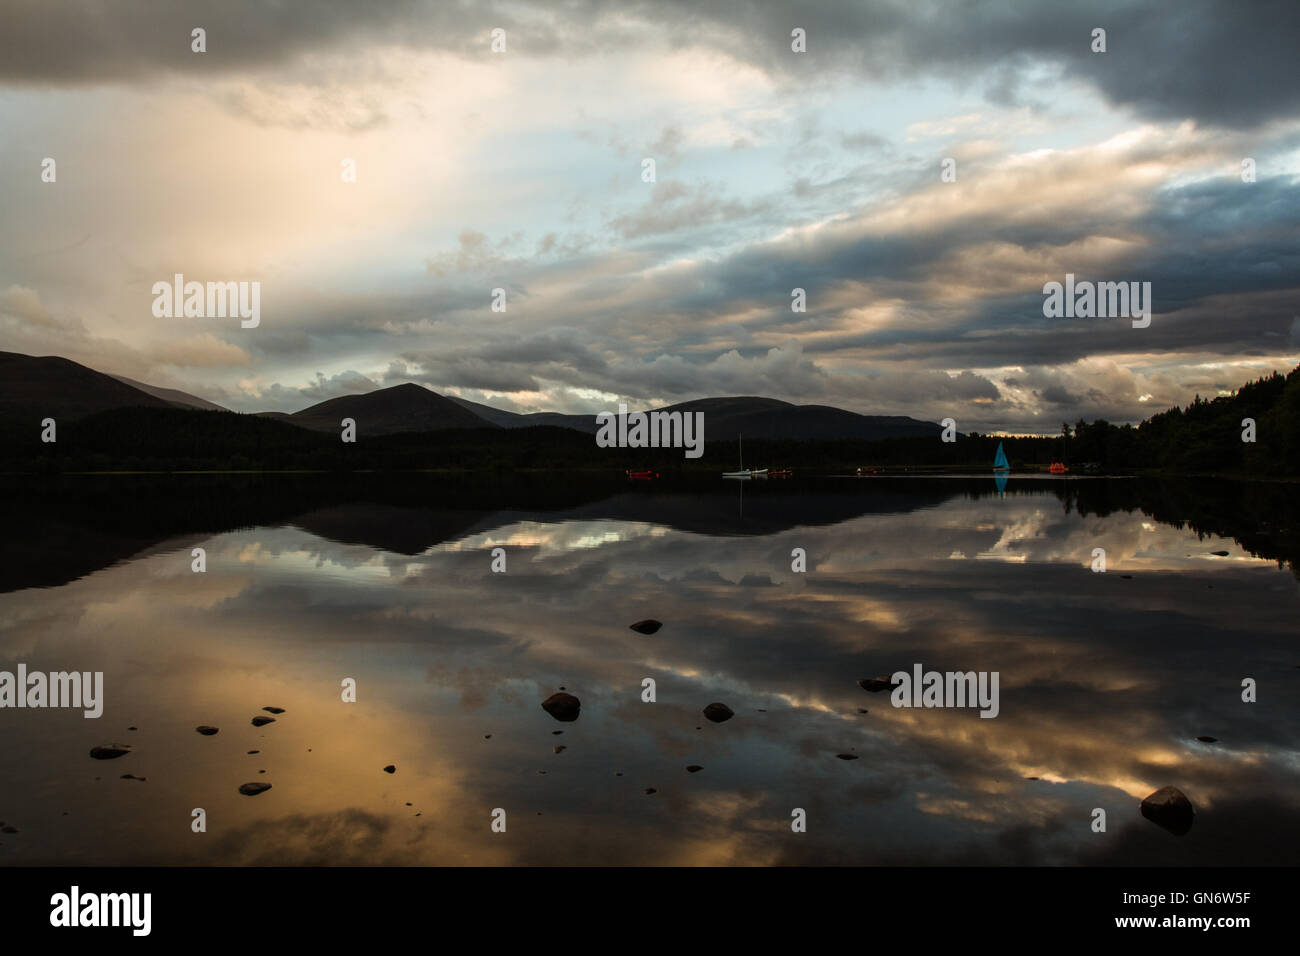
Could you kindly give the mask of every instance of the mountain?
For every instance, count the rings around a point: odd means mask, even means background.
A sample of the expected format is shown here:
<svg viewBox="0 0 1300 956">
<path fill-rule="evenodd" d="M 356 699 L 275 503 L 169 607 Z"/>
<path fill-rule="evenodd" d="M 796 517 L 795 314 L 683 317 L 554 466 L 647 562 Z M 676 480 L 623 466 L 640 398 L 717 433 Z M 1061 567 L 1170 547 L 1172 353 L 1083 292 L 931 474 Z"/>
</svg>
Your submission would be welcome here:
<svg viewBox="0 0 1300 956">
<path fill-rule="evenodd" d="M 290 415 L 283 420 L 302 427 L 320 431 L 339 431 L 342 418 L 351 418 L 355 420 L 359 437 L 453 429 L 495 429 L 500 427 L 453 401 L 421 385 L 409 383 L 367 393 L 330 399 Z"/>
<path fill-rule="evenodd" d="M 454 396 L 446 396 L 451 400 L 491 423 L 506 428 L 521 428 L 543 426 L 565 427 L 594 434 L 597 428 L 593 414 L 570 414 L 554 412 L 514 413 Z"/>
<path fill-rule="evenodd" d="M 938 436 L 943 431 L 940 425 L 904 416 L 871 416 L 823 405 L 798 405 L 773 399 L 754 397 L 708 398 L 681 403 L 656 410 L 665 412 L 704 413 L 706 440 L 731 440 L 741 436 L 761 440 L 874 440 L 903 437 Z"/>
<path fill-rule="evenodd" d="M 117 379 L 64 358 L 53 356 L 37 357 L 9 352 L 0 352 L 0 415 L 13 419 L 53 417 L 56 421 L 79 419 L 99 412 L 128 407 L 175 408 L 170 402 Z"/>
<path fill-rule="evenodd" d="M 825 405 L 798 405 L 774 399 L 749 396 L 699 399 L 653 410 L 663 412 L 704 413 L 706 440 L 733 440 L 742 435 L 755 440 L 844 439 L 869 440 L 898 437 L 937 436 L 942 431 L 939 425 L 903 416 L 868 416 Z M 598 430 L 594 414 L 574 415 L 555 413 L 517 414 L 459 398 L 449 398 L 486 420 L 507 428 L 521 428 L 542 425 L 554 425 L 593 434 Z"/>
<path fill-rule="evenodd" d="M 176 407 L 186 407 L 212 411 L 230 411 L 220 405 L 176 389 L 148 385 L 120 375 L 110 375 L 115 379 L 171 404 Z"/>
</svg>

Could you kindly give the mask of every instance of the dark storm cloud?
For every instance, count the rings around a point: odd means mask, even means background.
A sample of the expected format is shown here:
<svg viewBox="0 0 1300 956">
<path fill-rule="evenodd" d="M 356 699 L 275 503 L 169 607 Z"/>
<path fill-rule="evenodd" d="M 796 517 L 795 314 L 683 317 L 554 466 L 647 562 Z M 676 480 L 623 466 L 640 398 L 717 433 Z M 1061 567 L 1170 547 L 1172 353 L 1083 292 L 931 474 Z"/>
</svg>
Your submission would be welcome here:
<svg viewBox="0 0 1300 956">
<path fill-rule="evenodd" d="M 303 54 L 383 42 L 488 57 L 489 32 L 499 25 L 511 36 L 511 48 L 530 54 L 569 56 L 651 43 L 712 45 L 793 82 L 829 69 L 851 71 L 879 80 L 930 74 L 961 80 L 986 72 L 985 94 L 995 103 L 1025 103 L 1025 67 L 1044 63 L 1098 89 L 1110 102 L 1158 119 L 1192 118 L 1222 126 L 1247 127 L 1300 110 L 1300 58 L 1295 56 L 1295 37 L 1300 34 L 1300 5 L 1282 0 L 1242 6 L 1198 0 L 1174 4 L 1094 3 L 1076 9 L 1056 4 L 1002 2 L 965 6 L 925 3 L 867 4 L 852 0 L 809 6 L 775 2 L 569 3 L 557 9 L 506 4 L 460 4 L 413 0 L 262 3 L 251 0 L 209 0 L 181 5 L 155 0 L 100 4 L 75 0 L 14 0 L 0 7 L 0 81 L 47 83 L 139 81 L 162 72 L 220 72 L 279 67 Z M 208 53 L 198 57 L 190 52 L 190 30 L 197 25 L 208 30 Z M 798 57 L 790 52 L 790 30 L 797 25 L 808 32 L 808 53 Z M 1107 29 L 1107 53 L 1091 53 L 1091 30 Z"/>
</svg>

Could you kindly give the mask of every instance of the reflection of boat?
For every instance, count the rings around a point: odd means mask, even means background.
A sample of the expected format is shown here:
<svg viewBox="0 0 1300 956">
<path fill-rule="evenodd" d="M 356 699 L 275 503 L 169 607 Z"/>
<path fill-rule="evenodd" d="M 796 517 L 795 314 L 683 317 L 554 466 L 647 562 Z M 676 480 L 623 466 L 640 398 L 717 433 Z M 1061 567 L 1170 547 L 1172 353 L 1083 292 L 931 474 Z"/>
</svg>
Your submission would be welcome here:
<svg viewBox="0 0 1300 956">
<path fill-rule="evenodd" d="M 743 436 L 739 436 L 740 460 L 741 469 L 734 472 L 723 472 L 722 478 L 739 479 L 764 478 L 768 476 L 768 469 L 745 469 L 743 465 Z"/>
<path fill-rule="evenodd" d="M 791 469 L 773 469 L 768 472 L 768 476 L 772 478 L 787 478 L 791 477 L 793 473 Z"/>
<path fill-rule="evenodd" d="M 1065 474 L 1068 470 L 1064 463 L 1058 462 L 1052 462 L 1050 465 L 1049 470 L 1051 474 Z"/>
<path fill-rule="evenodd" d="M 659 477 L 657 473 L 650 471 L 633 471 L 629 470 L 625 472 L 629 480 L 652 480 Z"/>
<path fill-rule="evenodd" d="M 1010 471 L 1010 467 L 1001 442 L 999 442 L 993 468 L 994 472 L 1001 472 L 1005 473 Z"/>
<path fill-rule="evenodd" d="M 877 469 L 858 467 L 856 471 L 857 476 L 877 475 L 879 473 Z"/>
</svg>

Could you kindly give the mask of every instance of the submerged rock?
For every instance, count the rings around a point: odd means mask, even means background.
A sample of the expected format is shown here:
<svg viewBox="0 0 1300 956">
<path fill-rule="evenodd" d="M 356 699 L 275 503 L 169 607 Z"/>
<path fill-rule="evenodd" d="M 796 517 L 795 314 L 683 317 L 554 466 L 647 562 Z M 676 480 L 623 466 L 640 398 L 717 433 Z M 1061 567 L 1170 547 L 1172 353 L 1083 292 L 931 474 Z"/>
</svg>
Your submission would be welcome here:
<svg viewBox="0 0 1300 956">
<path fill-rule="evenodd" d="M 734 712 L 725 704 L 718 702 L 714 702 L 705 707 L 703 712 L 707 719 L 713 722 L 718 723 L 724 722 L 730 719 L 734 716 Z"/>
<path fill-rule="evenodd" d="M 541 703 L 541 707 L 556 720 L 564 722 L 572 722 L 578 718 L 580 710 L 580 702 L 578 698 L 568 693 L 559 692 L 552 695 Z"/>
<path fill-rule="evenodd" d="M 1184 835 L 1191 829 L 1196 811 L 1189 799 L 1177 788 L 1168 785 L 1152 793 L 1141 802 L 1140 809 L 1143 816 L 1172 834 L 1179 836 Z"/>
<path fill-rule="evenodd" d="M 112 744 L 111 745 L 97 746 L 91 749 L 89 753 L 91 758 L 100 760 L 113 759 L 118 758 L 130 752 L 131 749 L 129 745 Z"/>
<path fill-rule="evenodd" d="M 630 629 L 642 634 L 648 635 L 656 633 L 662 626 L 662 622 L 651 619 L 645 619 L 630 625 Z"/>
<path fill-rule="evenodd" d="M 217 734 L 219 732 L 219 728 L 207 725 L 202 725 L 195 728 L 198 733 L 205 736 L 209 736 Z"/>
<path fill-rule="evenodd" d="M 890 676 L 885 677 L 869 678 L 859 679 L 857 683 L 863 689 L 869 692 L 875 693 L 890 690 L 894 685 Z"/>
<path fill-rule="evenodd" d="M 259 716 L 252 717 L 251 724 L 256 727 L 260 727 L 276 721 L 274 717 Z"/>
<path fill-rule="evenodd" d="M 251 796 L 257 795 L 271 789 L 272 785 L 268 783 L 256 782 L 242 784 L 239 788 L 239 792 L 244 795 Z"/>
</svg>

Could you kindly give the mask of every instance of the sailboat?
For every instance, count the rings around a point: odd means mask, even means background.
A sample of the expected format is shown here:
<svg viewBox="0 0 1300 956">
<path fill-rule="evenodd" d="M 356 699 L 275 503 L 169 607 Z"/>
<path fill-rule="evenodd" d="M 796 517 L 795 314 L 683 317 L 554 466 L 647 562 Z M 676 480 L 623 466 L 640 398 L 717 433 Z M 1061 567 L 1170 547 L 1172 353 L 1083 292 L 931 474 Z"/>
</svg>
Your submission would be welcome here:
<svg viewBox="0 0 1300 956">
<path fill-rule="evenodd" d="M 732 479 L 747 479 L 763 477 L 767 477 L 768 469 L 745 469 L 743 465 L 743 435 L 739 436 L 740 460 L 740 470 L 733 472 L 727 472 L 723 473 L 722 477 Z"/>
<path fill-rule="evenodd" d="M 1010 467 L 1001 442 L 999 442 L 993 467 L 994 473 L 1006 473 L 1010 471 Z"/>
</svg>

